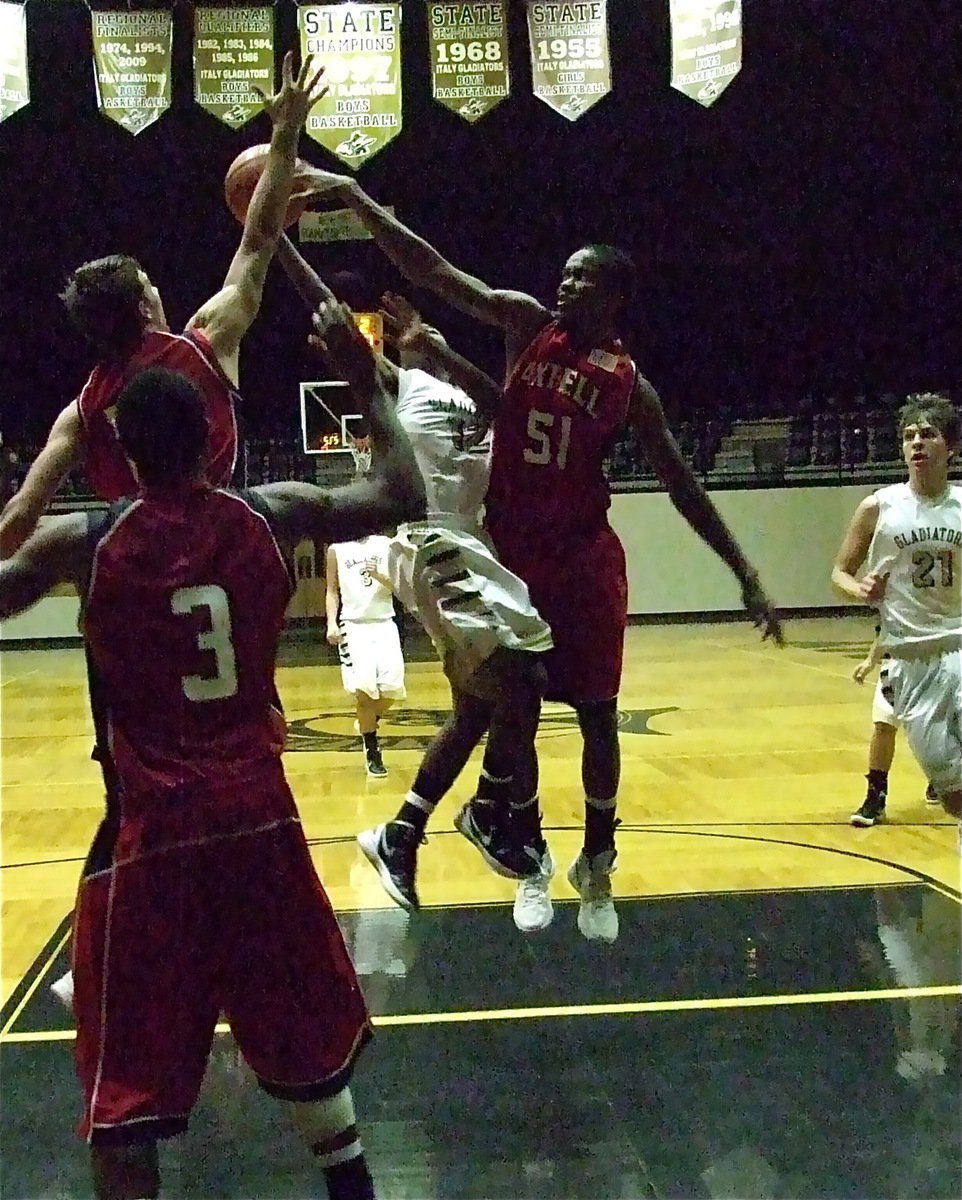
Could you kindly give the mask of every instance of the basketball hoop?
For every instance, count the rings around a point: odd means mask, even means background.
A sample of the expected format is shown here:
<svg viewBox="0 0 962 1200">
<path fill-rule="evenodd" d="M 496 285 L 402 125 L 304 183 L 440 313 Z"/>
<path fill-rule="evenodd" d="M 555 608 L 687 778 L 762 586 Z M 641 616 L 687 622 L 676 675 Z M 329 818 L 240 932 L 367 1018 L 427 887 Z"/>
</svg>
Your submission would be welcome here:
<svg viewBox="0 0 962 1200">
<path fill-rule="evenodd" d="M 349 442 L 348 447 L 354 461 L 356 477 L 368 474 L 371 468 L 372 453 L 369 439 L 356 439 L 352 438 Z"/>
</svg>

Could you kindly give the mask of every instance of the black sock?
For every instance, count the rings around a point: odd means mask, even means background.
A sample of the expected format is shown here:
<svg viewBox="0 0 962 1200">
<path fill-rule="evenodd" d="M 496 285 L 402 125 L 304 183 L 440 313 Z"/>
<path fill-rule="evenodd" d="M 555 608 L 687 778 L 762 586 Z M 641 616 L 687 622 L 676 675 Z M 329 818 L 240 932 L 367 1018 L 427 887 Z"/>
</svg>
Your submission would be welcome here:
<svg viewBox="0 0 962 1200">
<path fill-rule="evenodd" d="M 507 802 L 514 783 L 513 775 L 498 776 L 491 773 L 482 765 L 476 791 L 476 800 L 483 804 L 490 804 L 502 809 Z"/>
<path fill-rule="evenodd" d="M 866 796 L 866 800 L 875 800 L 884 804 L 887 798 L 888 772 L 880 770 L 870 770 L 866 777 L 868 784 Z"/>
<path fill-rule="evenodd" d="M 362 1153 L 344 1162 L 324 1168 L 325 1179 L 329 1200 L 376 1200 L 374 1185 Z"/>
<path fill-rule="evenodd" d="M 510 811 L 514 835 L 521 844 L 533 846 L 542 854 L 544 849 L 544 840 L 542 835 L 541 818 L 539 807 L 539 798 L 535 796 L 518 805 L 511 804 Z"/>
<path fill-rule="evenodd" d="M 586 797 L 585 808 L 585 827 L 584 854 L 591 859 L 600 853 L 614 849 L 614 831 L 618 822 L 616 818 L 616 809 L 614 800 L 603 802 L 607 807 L 599 807 Z"/>
<path fill-rule="evenodd" d="M 436 802 L 429 801 L 412 789 L 393 820 L 407 824 L 413 827 L 419 835 L 423 835 L 428 821 L 436 806 Z"/>
<path fill-rule="evenodd" d="M 379 746 L 377 731 L 361 734 L 365 750 L 367 752 L 379 750 Z"/>
</svg>

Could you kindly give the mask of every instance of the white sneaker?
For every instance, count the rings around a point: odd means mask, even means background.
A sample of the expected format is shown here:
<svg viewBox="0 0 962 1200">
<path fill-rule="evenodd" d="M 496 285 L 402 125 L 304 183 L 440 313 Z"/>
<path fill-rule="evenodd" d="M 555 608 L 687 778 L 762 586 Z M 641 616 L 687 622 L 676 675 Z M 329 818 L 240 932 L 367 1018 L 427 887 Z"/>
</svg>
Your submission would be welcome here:
<svg viewBox="0 0 962 1200">
<path fill-rule="evenodd" d="M 50 990 L 65 1007 L 69 1009 L 73 1008 L 74 991 L 72 973 L 70 970 L 50 986 Z"/>
<path fill-rule="evenodd" d="M 554 874 L 555 868 L 550 850 L 546 849 L 541 859 L 539 871 L 535 874 L 522 879 L 517 890 L 513 911 L 514 922 L 519 930 L 526 933 L 536 932 L 549 927 L 553 917 L 553 907 L 549 892 L 550 883 Z M 536 851 L 532 849 L 528 852 L 534 855 Z"/>
<path fill-rule="evenodd" d="M 614 869 L 616 850 L 603 851 L 589 860 L 582 851 L 572 864 L 567 874 L 569 882 L 581 898 L 578 919 L 578 927 L 585 939 L 600 940 L 612 943 L 617 939 L 619 931 L 619 921 L 612 897 L 610 876 Z"/>
</svg>

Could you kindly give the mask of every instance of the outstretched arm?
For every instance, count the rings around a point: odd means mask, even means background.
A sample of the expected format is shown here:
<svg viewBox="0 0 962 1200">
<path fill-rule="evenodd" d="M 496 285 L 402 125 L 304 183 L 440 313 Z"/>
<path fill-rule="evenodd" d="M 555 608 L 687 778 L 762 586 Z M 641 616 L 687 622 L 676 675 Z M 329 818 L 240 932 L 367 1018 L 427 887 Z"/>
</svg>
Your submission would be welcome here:
<svg viewBox="0 0 962 1200">
<path fill-rule="evenodd" d="M 336 344 L 338 354 L 355 362 L 354 398 L 367 415 L 372 446 L 372 467 L 366 475 L 345 487 L 327 490 L 298 482 L 270 484 L 257 489 L 272 508 L 276 532 L 290 545 L 307 536 L 319 544 L 346 541 L 395 527 L 400 522 L 420 519 L 424 515 L 426 500 L 423 480 L 409 442 L 394 414 L 397 383 L 396 369 L 375 355 L 356 327 L 349 308 L 325 300 L 315 317 L 315 338 L 330 350 Z"/>
<path fill-rule="evenodd" d="M 485 421 L 489 423 L 496 417 L 502 398 L 502 389 L 490 376 L 452 349 L 439 331 L 423 322 L 419 313 L 404 297 L 394 293 L 385 293 L 381 300 L 385 335 L 391 339 L 401 353 L 404 366 L 404 354 L 412 354 L 432 368 L 439 369 L 449 381 L 470 396 Z"/>
<path fill-rule="evenodd" d="M 698 479 L 682 455 L 668 426 L 658 394 L 648 381 L 639 376 L 632 402 L 632 418 L 650 464 L 666 487 L 673 504 L 690 525 L 728 566 L 741 584 L 743 604 L 764 638 L 772 637 L 779 646 L 784 641 L 780 623 L 753 569 Z"/>
<path fill-rule="evenodd" d="M 80 512 L 49 517 L 12 557 L 0 563 L 0 619 L 6 619 L 26 610 L 60 583 L 75 582 L 81 590 L 88 570 L 90 553 L 87 542 L 88 514 Z"/>
<path fill-rule="evenodd" d="M 43 448 L 29 469 L 22 486 L 11 498 L 0 513 L 0 558 L 8 558 L 23 545 L 36 528 L 38 522 L 73 467 L 82 460 L 85 449 L 85 436 L 77 404 L 75 400 L 59 414 Z"/>
<path fill-rule="evenodd" d="M 307 173 L 306 180 L 316 194 L 339 201 L 354 211 L 382 250 L 408 280 L 435 293 L 458 309 L 488 324 L 501 328 L 509 340 L 526 344 L 552 316 L 535 298 L 525 293 L 493 288 L 482 280 L 454 266 L 433 247 L 366 194 L 353 179 L 314 168 Z"/>
<path fill-rule="evenodd" d="M 284 57 L 282 90 L 264 104 L 274 127 L 266 165 L 251 197 L 239 246 L 230 265 L 221 290 L 198 311 L 188 324 L 188 328 L 202 328 L 226 373 L 236 384 L 240 342 L 256 316 L 260 306 L 268 267 L 284 225 L 295 172 L 297 144 L 310 107 L 325 91 L 319 86 L 323 68 L 316 68 L 311 57 L 305 60 L 295 80 L 292 75 L 292 54 Z"/>
</svg>

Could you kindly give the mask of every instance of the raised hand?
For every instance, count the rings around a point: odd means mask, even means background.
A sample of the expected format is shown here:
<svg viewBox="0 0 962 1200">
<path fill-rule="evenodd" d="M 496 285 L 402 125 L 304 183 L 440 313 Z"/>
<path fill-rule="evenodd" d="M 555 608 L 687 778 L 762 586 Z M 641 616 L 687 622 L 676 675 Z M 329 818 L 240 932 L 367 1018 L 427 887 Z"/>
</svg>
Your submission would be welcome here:
<svg viewBox="0 0 962 1200">
<path fill-rule="evenodd" d="M 406 298 L 396 293 L 386 292 L 381 298 L 381 313 L 384 325 L 385 337 L 399 349 L 412 349 L 417 347 L 420 341 L 427 333 L 427 327 L 422 320 L 420 314 Z"/>
<path fill-rule="evenodd" d="M 350 192 L 358 186 L 352 178 L 306 164 L 298 163 L 298 188 L 300 192 L 309 196 L 342 201 L 346 200 Z"/>
<path fill-rule="evenodd" d="M 757 577 L 752 576 L 742 582 L 742 601 L 755 626 L 762 631 L 763 641 L 772 638 L 778 646 L 784 646 L 784 636 L 780 621 L 774 608 L 761 587 Z"/>
<path fill-rule="evenodd" d="M 316 64 L 315 56 L 306 56 L 295 79 L 293 75 L 293 54 L 289 51 L 284 57 L 282 67 L 282 84 L 280 90 L 269 99 L 262 94 L 265 110 L 275 128 L 282 127 L 300 129 L 305 123 L 311 107 L 326 94 L 328 87 L 321 82 L 325 67 Z"/>
</svg>

